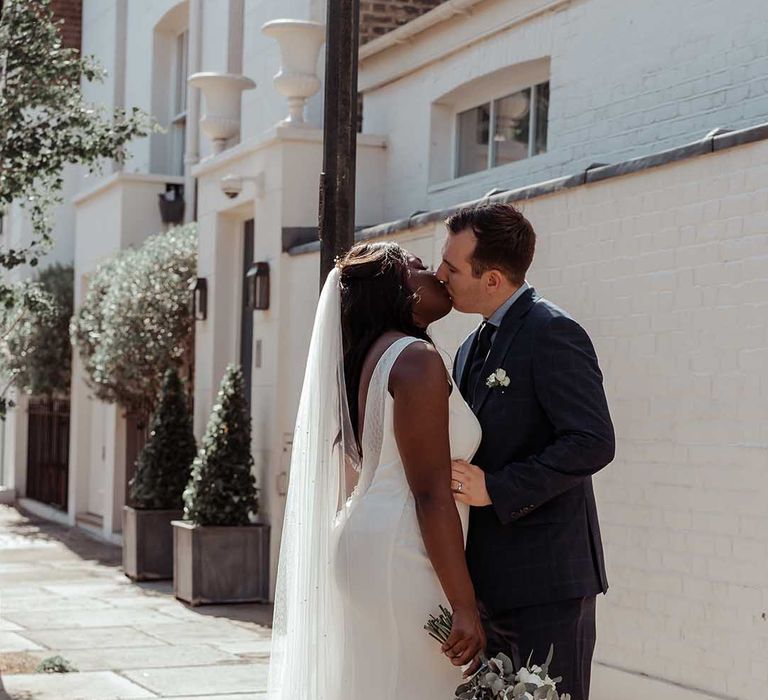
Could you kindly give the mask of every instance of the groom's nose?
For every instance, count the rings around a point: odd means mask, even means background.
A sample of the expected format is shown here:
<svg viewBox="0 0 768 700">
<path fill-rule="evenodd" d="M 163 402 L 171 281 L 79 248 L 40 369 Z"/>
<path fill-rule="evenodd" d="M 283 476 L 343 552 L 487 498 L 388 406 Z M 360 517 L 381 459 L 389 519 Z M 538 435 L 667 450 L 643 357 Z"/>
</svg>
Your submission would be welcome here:
<svg viewBox="0 0 768 700">
<path fill-rule="evenodd" d="M 435 270 L 435 275 L 438 280 L 443 283 L 447 283 L 447 270 L 445 264 L 441 262 L 436 271 Z"/>
</svg>

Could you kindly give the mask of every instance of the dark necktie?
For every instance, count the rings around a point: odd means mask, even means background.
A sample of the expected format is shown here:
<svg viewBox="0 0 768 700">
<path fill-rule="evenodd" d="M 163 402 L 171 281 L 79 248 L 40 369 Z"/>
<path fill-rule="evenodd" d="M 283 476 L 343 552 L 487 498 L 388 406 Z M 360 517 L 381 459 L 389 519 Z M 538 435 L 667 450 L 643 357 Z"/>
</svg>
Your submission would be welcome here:
<svg viewBox="0 0 768 700">
<path fill-rule="evenodd" d="M 479 330 L 476 346 L 471 361 L 468 385 L 469 393 L 470 398 L 474 397 L 477 391 L 481 372 L 492 343 L 493 332 L 496 330 L 495 326 L 487 322 L 483 322 Z"/>
</svg>

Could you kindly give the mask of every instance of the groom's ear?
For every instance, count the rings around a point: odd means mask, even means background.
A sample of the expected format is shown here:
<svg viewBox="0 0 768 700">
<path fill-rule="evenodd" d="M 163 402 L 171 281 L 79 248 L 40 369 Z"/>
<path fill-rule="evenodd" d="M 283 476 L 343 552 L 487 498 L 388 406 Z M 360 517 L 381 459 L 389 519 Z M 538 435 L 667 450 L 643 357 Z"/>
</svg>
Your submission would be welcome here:
<svg viewBox="0 0 768 700">
<path fill-rule="evenodd" d="M 491 269 L 486 272 L 487 277 L 486 280 L 486 286 L 488 290 L 492 292 L 496 292 L 502 286 L 504 282 L 504 278 L 501 272 L 495 269 Z"/>
</svg>

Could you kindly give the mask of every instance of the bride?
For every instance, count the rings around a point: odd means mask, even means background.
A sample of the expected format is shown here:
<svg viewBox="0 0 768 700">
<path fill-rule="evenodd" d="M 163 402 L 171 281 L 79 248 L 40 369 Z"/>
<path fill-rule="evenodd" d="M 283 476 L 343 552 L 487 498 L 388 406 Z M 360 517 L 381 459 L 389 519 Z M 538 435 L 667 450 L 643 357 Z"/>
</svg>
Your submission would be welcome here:
<svg viewBox="0 0 768 700">
<path fill-rule="evenodd" d="M 432 272 L 395 242 L 357 244 L 328 275 L 318 304 L 296 424 L 276 592 L 268 696 L 269 700 L 449 700 L 462 679 L 461 666 L 471 662 L 486 644 L 464 555 L 468 508 L 455 503 L 451 489 L 451 459 L 471 459 L 482 436 L 477 420 L 452 383 L 442 359 L 427 335 L 426 327 L 451 311 L 450 297 Z M 441 603 L 453 610 L 453 633 L 442 648 L 422 628 Z"/>
</svg>

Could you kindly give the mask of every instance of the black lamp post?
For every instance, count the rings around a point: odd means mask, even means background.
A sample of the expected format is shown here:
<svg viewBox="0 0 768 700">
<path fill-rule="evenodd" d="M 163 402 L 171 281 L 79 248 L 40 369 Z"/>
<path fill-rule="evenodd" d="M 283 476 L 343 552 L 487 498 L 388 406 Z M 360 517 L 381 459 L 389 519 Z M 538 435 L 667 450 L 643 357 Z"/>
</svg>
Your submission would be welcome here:
<svg viewBox="0 0 768 700">
<path fill-rule="evenodd" d="M 324 104 L 324 145 L 323 170 L 320 183 L 319 232 L 321 243 L 321 288 L 337 256 L 349 250 L 354 241 L 357 114 L 357 87 L 359 32 L 359 0 L 330 0 L 327 4 L 327 31 Z"/>
</svg>

